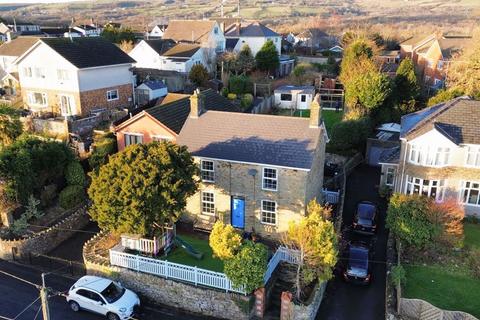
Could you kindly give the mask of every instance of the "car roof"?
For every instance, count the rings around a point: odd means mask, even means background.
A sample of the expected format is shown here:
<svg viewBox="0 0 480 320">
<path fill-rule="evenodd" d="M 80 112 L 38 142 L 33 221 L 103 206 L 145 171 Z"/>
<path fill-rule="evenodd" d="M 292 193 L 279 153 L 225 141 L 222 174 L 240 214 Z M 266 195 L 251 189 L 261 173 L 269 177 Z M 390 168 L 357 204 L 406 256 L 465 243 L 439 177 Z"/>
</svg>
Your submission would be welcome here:
<svg viewBox="0 0 480 320">
<path fill-rule="evenodd" d="M 93 290 L 98 292 L 102 292 L 106 287 L 112 283 L 112 280 L 107 279 L 105 278 L 94 276 L 84 276 L 77 281 L 74 286 L 76 288 L 80 287 Z"/>
<path fill-rule="evenodd" d="M 374 216 L 376 209 L 376 205 L 370 202 L 362 201 L 363 202 L 359 202 L 357 206 L 357 213 L 362 217 L 360 218 L 368 219 L 372 219 Z"/>
</svg>

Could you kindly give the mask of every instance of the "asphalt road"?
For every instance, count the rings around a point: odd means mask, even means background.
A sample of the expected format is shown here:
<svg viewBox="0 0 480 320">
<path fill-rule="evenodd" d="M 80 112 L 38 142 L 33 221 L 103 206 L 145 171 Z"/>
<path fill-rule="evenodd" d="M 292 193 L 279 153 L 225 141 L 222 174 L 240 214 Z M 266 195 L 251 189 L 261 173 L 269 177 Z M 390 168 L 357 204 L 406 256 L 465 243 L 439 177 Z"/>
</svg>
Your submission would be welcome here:
<svg viewBox="0 0 480 320">
<path fill-rule="evenodd" d="M 385 218 L 386 206 L 378 196 L 378 186 L 380 174 L 380 169 L 366 166 L 358 166 L 347 179 L 347 185 L 343 215 L 344 233 L 345 238 L 350 239 L 358 239 L 359 237 L 351 233 L 350 229 L 353 219 L 353 215 L 358 201 L 365 200 L 373 201 L 379 205 L 379 229 L 377 235 L 372 239 L 374 244 L 374 260 L 372 272 L 372 283 L 368 286 L 363 287 L 347 283 L 343 280 L 339 268 L 336 272 L 335 278 L 329 282 L 325 295 L 316 318 L 318 320 L 373 320 L 385 318 L 386 255 L 386 250 L 387 234 L 385 228 Z"/>
</svg>

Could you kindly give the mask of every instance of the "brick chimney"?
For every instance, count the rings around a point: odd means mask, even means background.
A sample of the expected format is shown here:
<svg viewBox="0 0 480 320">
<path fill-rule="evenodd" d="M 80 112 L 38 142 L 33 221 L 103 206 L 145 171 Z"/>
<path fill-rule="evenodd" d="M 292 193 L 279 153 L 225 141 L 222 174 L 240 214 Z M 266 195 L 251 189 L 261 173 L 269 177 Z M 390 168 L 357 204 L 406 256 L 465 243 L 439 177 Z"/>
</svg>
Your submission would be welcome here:
<svg viewBox="0 0 480 320">
<path fill-rule="evenodd" d="M 321 108 L 320 99 L 320 95 L 317 93 L 314 98 L 310 105 L 310 128 L 319 128 L 322 122 Z"/>
<path fill-rule="evenodd" d="M 194 92 L 190 97 L 190 112 L 189 117 L 195 119 L 196 119 L 203 113 L 204 109 L 204 98 L 199 89 L 197 88 Z"/>
</svg>

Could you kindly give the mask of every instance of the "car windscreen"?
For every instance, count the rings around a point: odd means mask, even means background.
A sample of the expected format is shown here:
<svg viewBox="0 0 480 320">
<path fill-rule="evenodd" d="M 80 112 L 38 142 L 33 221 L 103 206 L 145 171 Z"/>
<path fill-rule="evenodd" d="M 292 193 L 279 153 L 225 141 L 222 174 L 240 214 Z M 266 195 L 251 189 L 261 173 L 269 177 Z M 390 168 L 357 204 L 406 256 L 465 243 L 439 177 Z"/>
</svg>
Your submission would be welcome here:
<svg viewBox="0 0 480 320">
<path fill-rule="evenodd" d="M 354 268 L 362 269 L 363 270 L 367 270 L 368 266 L 368 250 L 364 248 L 358 247 L 350 247 L 349 254 L 349 268 L 353 269 Z"/>
<path fill-rule="evenodd" d="M 108 303 L 113 303 L 122 297 L 126 289 L 119 286 L 113 282 L 111 282 L 101 293 L 103 297 L 107 300 Z"/>
<path fill-rule="evenodd" d="M 357 210 L 358 218 L 364 220 L 373 220 L 375 213 L 375 208 L 373 204 L 360 203 L 358 206 Z"/>
</svg>

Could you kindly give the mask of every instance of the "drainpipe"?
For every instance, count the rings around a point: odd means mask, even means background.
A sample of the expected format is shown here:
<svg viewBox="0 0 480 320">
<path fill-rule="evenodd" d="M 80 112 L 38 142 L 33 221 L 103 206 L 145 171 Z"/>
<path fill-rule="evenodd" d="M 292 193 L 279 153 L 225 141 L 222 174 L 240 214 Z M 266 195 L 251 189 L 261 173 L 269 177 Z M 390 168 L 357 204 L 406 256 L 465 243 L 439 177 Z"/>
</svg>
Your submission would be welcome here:
<svg viewBox="0 0 480 320">
<path fill-rule="evenodd" d="M 404 141 L 405 141 L 405 149 L 403 161 L 402 167 L 402 171 L 400 184 L 400 188 L 399 192 L 402 192 L 403 188 L 404 176 L 405 170 L 405 166 L 406 160 L 408 149 L 408 145 L 406 140 L 401 140 Z"/>
</svg>

